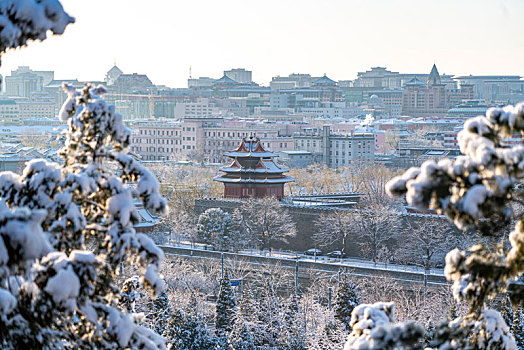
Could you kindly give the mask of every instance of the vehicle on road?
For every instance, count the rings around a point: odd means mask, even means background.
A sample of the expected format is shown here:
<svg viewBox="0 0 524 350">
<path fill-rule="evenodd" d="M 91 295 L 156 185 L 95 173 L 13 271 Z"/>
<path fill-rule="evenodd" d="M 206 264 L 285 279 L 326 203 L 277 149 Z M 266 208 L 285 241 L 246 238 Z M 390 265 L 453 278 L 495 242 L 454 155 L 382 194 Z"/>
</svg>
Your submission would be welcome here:
<svg viewBox="0 0 524 350">
<path fill-rule="evenodd" d="M 335 258 L 340 258 L 340 257 L 344 258 L 348 256 L 346 254 L 336 250 L 337 251 L 332 251 L 328 253 L 327 254 L 328 257 Z"/>
<path fill-rule="evenodd" d="M 322 251 L 318 249 L 314 248 L 307 250 L 303 253 L 306 255 L 315 256 L 315 255 L 317 256 L 322 255 Z"/>
</svg>

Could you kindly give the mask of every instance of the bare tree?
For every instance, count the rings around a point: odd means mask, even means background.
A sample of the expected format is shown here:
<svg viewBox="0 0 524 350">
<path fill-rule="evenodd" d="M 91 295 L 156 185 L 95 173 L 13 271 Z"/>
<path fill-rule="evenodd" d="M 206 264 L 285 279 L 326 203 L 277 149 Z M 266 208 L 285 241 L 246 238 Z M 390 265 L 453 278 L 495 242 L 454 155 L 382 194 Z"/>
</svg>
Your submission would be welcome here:
<svg viewBox="0 0 524 350">
<path fill-rule="evenodd" d="M 254 245 L 262 249 L 271 249 L 273 241 L 287 241 L 288 238 L 296 235 L 296 228 L 294 222 L 286 209 L 282 207 L 276 198 L 271 197 L 260 199 L 249 199 L 245 201 L 235 210 L 233 215 L 236 221 L 247 236 Z"/>
<path fill-rule="evenodd" d="M 361 209 L 353 216 L 354 220 L 354 224 L 360 239 L 359 243 L 364 254 L 368 255 L 375 264 L 384 246 L 390 250 L 389 246 L 394 243 L 398 235 L 399 227 L 399 217 L 392 208 L 379 204 L 375 204 Z"/>
<path fill-rule="evenodd" d="M 355 231 L 353 213 L 346 210 L 335 210 L 328 213 L 322 213 L 315 222 L 318 230 L 313 235 L 313 240 L 318 241 L 321 246 L 329 246 L 336 243 L 340 245 L 341 259 L 345 252 L 347 238 L 351 233 Z"/>
<path fill-rule="evenodd" d="M 394 301 L 396 306 L 396 316 L 399 321 L 415 320 L 425 322 L 429 320 L 436 323 L 441 319 L 445 317 L 453 300 L 451 294 L 450 289 L 446 286 L 433 286 L 426 291 L 423 284 L 414 283 L 407 286 L 399 281 L 385 276 L 378 276 L 375 278 L 365 278 L 359 279 L 354 282 L 358 287 L 363 303 L 374 303 L 380 301 Z"/>
<path fill-rule="evenodd" d="M 404 222 L 403 237 L 399 249 L 400 255 L 407 261 L 417 263 L 421 265 L 427 270 L 437 261 L 441 261 L 443 264 L 445 254 L 451 249 L 457 247 L 459 240 L 457 233 L 446 219 L 435 217 L 426 217 L 422 218 L 415 218 L 411 219 L 407 218 Z"/>
<path fill-rule="evenodd" d="M 400 136 L 399 132 L 393 131 L 386 131 L 385 136 L 384 150 L 385 154 L 392 154 L 396 153 L 400 146 L 401 139 Z"/>
<path fill-rule="evenodd" d="M 432 133 L 436 133 L 440 131 L 437 127 L 433 126 L 427 126 L 425 127 L 420 127 L 410 131 L 412 132 L 403 140 L 405 144 L 414 147 L 442 147 L 442 142 L 431 136 Z"/>
<path fill-rule="evenodd" d="M 353 163 L 350 167 L 346 168 L 343 174 L 343 181 L 350 183 L 343 186 L 349 191 L 358 192 L 362 194 L 362 199 L 367 204 L 384 204 L 394 202 L 387 194 L 385 190 L 385 185 L 395 174 L 394 172 L 382 165 L 376 165 L 371 167 L 365 163 Z"/>
</svg>

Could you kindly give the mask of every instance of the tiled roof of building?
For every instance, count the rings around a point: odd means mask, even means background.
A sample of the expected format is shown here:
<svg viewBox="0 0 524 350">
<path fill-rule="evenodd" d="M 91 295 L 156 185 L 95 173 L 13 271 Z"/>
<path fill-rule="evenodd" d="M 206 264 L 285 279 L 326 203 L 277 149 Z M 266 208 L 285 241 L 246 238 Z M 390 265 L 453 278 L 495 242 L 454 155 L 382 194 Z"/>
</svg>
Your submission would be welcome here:
<svg viewBox="0 0 524 350">
<path fill-rule="evenodd" d="M 149 85 L 153 85 L 150 79 L 144 74 L 140 74 L 135 73 L 131 74 L 121 74 L 117 79 L 114 84 L 123 84 L 131 82 L 137 82 L 143 84 Z"/>
<path fill-rule="evenodd" d="M 329 78 L 325 75 L 324 76 L 317 80 L 313 82 L 313 85 L 336 85 L 337 83 L 337 82 Z"/>
<path fill-rule="evenodd" d="M 435 64 L 434 64 L 429 75 L 427 80 L 428 84 L 437 85 L 437 84 L 441 84 L 441 78 L 439 73 Z"/>
<path fill-rule="evenodd" d="M 111 75 L 121 74 L 124 72 L 120 69 L 119 69 L 115 64 L 107 73 Z"/>
<path fill-rule="evenodd" d="M 213 84 L 239 84 L 239 83 L 225 75 L 219 79 L 214 81 Z"/>
<path fill-rule="evenodd" d="M 428 78 L 430 79 L 435 78 L 440 78 L 440 75 L 437 68 L 435 64 L 434 64 L 431 70 L 430 74 Z"/>
<path fill-rule="evenodd" d="M 415 77 L 415 78 L 412 79 L 405 83 L 405 85 L 426 85 L 425 83 Z"/>
</svg>

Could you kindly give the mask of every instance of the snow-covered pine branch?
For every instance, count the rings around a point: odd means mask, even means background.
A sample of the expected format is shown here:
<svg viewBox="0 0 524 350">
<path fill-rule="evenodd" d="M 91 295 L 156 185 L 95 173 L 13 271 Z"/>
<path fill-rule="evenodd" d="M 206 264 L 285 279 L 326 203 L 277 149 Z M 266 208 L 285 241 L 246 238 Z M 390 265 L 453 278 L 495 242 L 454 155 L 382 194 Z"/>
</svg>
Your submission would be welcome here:
<svg viewBox="0 0 524 350">
<path fill-rule="evenodd" d="M 524 218 L 514 215 L 511 205 L 514 201 L 520 202 L 524 196 L 516 185 L 522 182 L 524 175 L 524 145 L 508 145 L 504 139 L 518 133 L 524 136 L 524 104 L 489 109 L 485 115 L 469 119 L 457 137 L 462 155 L 455 160 L 445 159 L 438 162 L 427 161 L 419 168 L 411 168 L 404 174 L 393 179 L 385 187 L 390 195 L 405 195 L 409 204 L 421 209 L 432 208 L 452 219 L 457 226 L 463 229 L 475 227 L 485 234 L 493 234 L 495 228 L 516 221 L 514 229 L 509 236 L 510 248 L 505 251 L 493 251 L 480 244 L 471 247 L 468 252 L 455 249 L 447 254 L 445 273 L 447 279 L 453 282 L 453 292 L 455 299 L 469 301 L 470 308 L 468 316 L 452 320 L 437 327 L 435 341 L 430 345 L 435 349 L 447 349 L 454 346 L 481 349 L 516 349 L 515 341 L 499 312 L 483 308 L 486 299 L 505 291 L 510 280 L 518 278 L 524 271 Z M 354 329 L 346 345 L 349 349 L 360 336 Z M 513 299 L 523 298 L 522 293 L 512 294 Z M 370 330 L 371 335 L 378 331 L 374 325 Z M 355 309 L 356 324 L 360 317 Z M 367 311 L 368 316 L 379 312 Z"/>
<path fill-rule="evenodd" d="M 510 236 L 511 249 L 505 254 L 490 253 L 486 247 L 478 245 L 471 248 L 469 253 L 453 250 L 447 255 L 445 272 L 448 279 L 454 282 L 455 298 L 470 300 L 472 310 L 478 310 L 482 305 L 485 298 L 504 290 L 510 278 L 516 278 L 524 272 L 524 223 L 522 217 L 514 218 L 511 204 L 513 200 L 522 198 L 522 193 L 514 186 L 522 181 L 524 173 L 524 146 L 520 145 L 509 146 L 505 144 L 504 138 L 516 133 L 524 133 L 524 102 L 515 106 L 507 106 L 503 108 L 492 108 L 487 111 L 486 116 L 469 119 L 458 136 L 460 149 L 465 154 L 455 160 L 444 159 L 438 163 L 430 161 L 425 162 L 420 169 L 413 168 L 401 176 L 395 178 L 388 183 L 387 189 L 390 194 L 397 195 L 405 194 L 409 204 L 422 208 L 431 207 L 449 216 L 460 229 L 475 226 L 488 229 L 495 225 L 501 225 L 513 219 L 519 220 Z"/>
<path fill-rule="evenodd" d="M 0 330 L 0 343 L 2 348 L 50 348 L 88 347 L 109 348 L 142 346 L 149 349 L 165 348 L 163 340 L 153 332 L 135 324 L 133 315 L 128 315 L 116 307 L 119 289 L 113 282 L 121 263 L 128 263 L 143 269 L 139 284 L 151 289 L 157 295 L 163 291 L 164 284 L 159 272 L 163 254 L 145 234 L 136 234 L 132 225 L 138 221 L 133 195 L 140 198 L 151 212 L 162 215 L 166 210 L 166 203 L 159 193 L 159 184 L 152 174 L 127 154 L 129 131 L 123 124 L 122 118 L 99 96 L 105 91 L 103 87 L 86 86 L 81 92 L 65 85 L 69 97 L 60 113 L 60 117 L 68 122 L 65 147 L 59 152 L 64 159 L 63 166 L 38 159 L 28 163 L 22 175 L 6 172 L 0 173 Z M 118 177 L 113 171 L 118 168 Z"/>
<path fill-rule="evenodd" d="M 350 325 L 353 330 L 349 337 L 343 350 L 360 349 L 378 350 L 381 349 L 409 349 L 414 348 L 414 346 L 424 334 L 424 330 L 420 325 L 410 321 L 405 323 L 395 324 L 394 307 L 394 303 L 377 303 L 373 304 L 362 304 L 356 307 L 352 312 Z"/>
<path fill-rule="evenodd" d="M 2 0 L 0 3 L 0 56 L 7 50 L 11 48 L 15 48 L 26 45 L 28 40 L 45 40 L 49 31 L 55 34 L 62 34 L 68 24 L 74 23 L 74 19 L 65 12 L 59 0 Z"/>
</svg>

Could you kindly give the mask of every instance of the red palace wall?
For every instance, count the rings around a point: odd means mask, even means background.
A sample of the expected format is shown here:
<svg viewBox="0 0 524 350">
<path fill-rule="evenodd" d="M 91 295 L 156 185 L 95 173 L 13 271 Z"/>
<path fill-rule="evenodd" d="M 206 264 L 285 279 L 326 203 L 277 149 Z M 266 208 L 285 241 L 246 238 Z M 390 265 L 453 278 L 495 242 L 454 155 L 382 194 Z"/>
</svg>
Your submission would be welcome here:
<svg viewBox="0 0 524 350">
<path fill-rule="evenodd" d="M 260 198 L 266 197 L 273 196 L 277 197 L 278 199 L 283 198 L 284 194 L 284 186 L 283 184 L 277 187 L 274 186 L 270 187 L 258 187 L 260 186 L 252 187 L 247 186 L 243 187 L 235 186 L 231 186 L 225 183 L 224 192 L 224 198 L 247 198 L 251 197 Z"/>
</svg>

